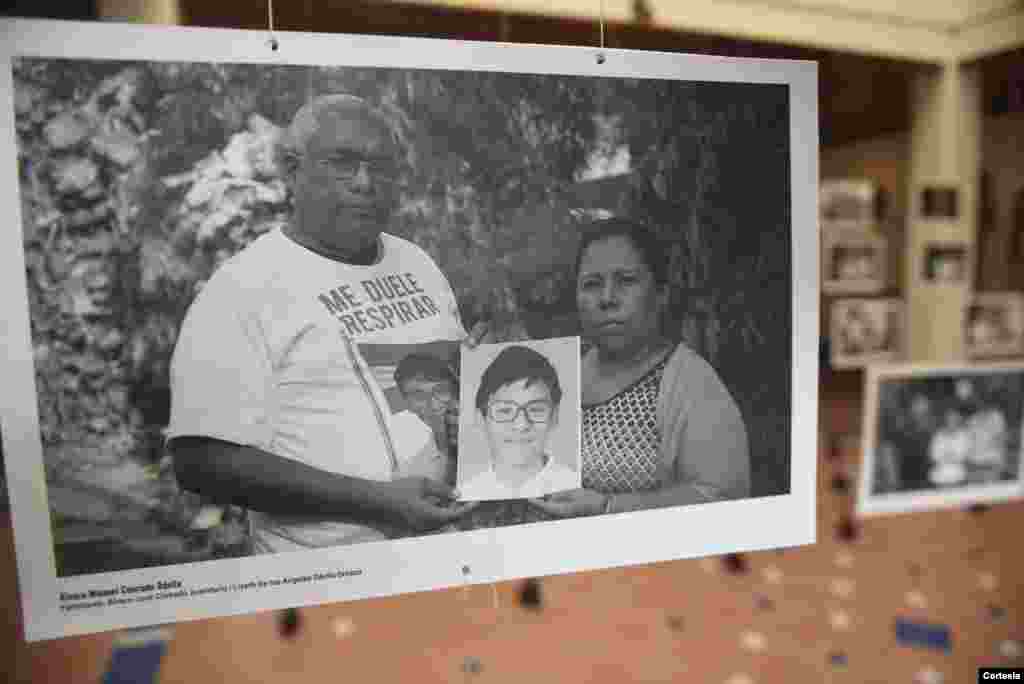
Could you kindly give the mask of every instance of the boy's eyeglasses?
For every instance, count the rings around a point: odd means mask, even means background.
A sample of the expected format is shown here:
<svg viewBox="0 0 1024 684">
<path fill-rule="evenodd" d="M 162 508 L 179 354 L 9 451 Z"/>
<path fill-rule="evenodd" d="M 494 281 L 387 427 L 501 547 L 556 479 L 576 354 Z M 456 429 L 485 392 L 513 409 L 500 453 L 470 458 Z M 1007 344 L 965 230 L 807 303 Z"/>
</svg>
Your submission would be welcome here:
<svg viewBox="0 0 1024 684">
<path fill-rule="evenodd" d="M 521 411 L 530 423 L 539 424 L 549 423 L 553 413 L 553 404 L 547 400 L 535 400 L 522 405 L 511 401 L 498 400 L 490 403 L 487 408 L 487 418 L 496 423 L 509 423 L 515 421 Z"/>
</svg>

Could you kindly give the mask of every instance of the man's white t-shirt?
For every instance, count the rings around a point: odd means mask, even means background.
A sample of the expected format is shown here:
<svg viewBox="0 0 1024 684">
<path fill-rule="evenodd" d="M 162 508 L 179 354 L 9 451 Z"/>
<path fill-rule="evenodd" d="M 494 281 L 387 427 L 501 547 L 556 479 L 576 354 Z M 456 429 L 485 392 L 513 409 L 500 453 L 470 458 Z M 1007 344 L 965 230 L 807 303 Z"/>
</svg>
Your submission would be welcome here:
<svg viewBox="0 0 1024 684">
<path fill-rule="evenodd" d="M 451 287 L 433 260 L 418 245 L 384 233 L 380 260 L 371 266 L 342 264 L 311 252 L 276 230 L 262 236 L 221 266 L 194 300 L 183 323 L 171 363 L 172 408 L 168 436 L 206 436 L 253 447 L 332 473 L 384 482 L 403 475 L 402 465 L 422 450 L 429 431 L 419 431 L 416 445 L 400 437 L 410 431 L 393 429 L 394 416 L 402 411 L 390 374 L 401 355 L 422 348 L 454 350 L 465 335 Z M 394 531 L 336 520 L 286 519 L 253 512 L 256 547 L 265 552 L 341 545 L 387 538 Z"/>
</svg>

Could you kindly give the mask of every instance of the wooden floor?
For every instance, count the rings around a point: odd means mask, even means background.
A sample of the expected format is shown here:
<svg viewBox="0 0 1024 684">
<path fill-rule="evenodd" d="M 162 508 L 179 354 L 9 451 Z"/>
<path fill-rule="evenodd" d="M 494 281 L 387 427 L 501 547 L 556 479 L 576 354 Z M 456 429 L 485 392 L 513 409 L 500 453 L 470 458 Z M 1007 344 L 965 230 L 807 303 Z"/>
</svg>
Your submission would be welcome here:
<svg viewBox="0 0 1024 684">
<path fill-rule="evenodd" d="M 855 435 L 859 428 L 859 374 L 824 378 L 819 459 L 818 543 L 814 546 L 747 555 L 747 571 L 730 575 L 719 557 L 548 578 L 542 581 L 543 608 L 537 613 L 518 604 L 519 582 L 497 584 L 497 609 L 491 587 L 482 586 L 304 609 L 300 629 L 292 640 L 280 637 L 274 613 L 182 624 L 174 628 L 161 671 L 160 682 L 242 682 L 321 681 L 530 683 L 607 682 L 818 683 L 975 682 L 977 667 L 1024 665 L 1007 650 L 1024 639 L 1024 503 L 1000 504 L 980 513 L 960 510 L 876 518 L 860 523 L 854 541 L 837 539 L 836 527 L 852 513 L 853 494 L 834 491 L 831 481 L 838 474 L 855 483 L 859 444 L 848 439 L 834 461 L 828 452 L 833 436 Z M 0 620 L 0 641 L 13 652 L 0 654 L 0 678 L 4 681 L 97 683 L 105 670 L 114 634 L 107 634 L 26 645 L 20 636 L 9 522 L 0 525 L 0 593 L 9 609 Z M 951 627 L 953 648 L 947 652 L 899 644 L 893 624 L 898 616 Z"/>
</svg>

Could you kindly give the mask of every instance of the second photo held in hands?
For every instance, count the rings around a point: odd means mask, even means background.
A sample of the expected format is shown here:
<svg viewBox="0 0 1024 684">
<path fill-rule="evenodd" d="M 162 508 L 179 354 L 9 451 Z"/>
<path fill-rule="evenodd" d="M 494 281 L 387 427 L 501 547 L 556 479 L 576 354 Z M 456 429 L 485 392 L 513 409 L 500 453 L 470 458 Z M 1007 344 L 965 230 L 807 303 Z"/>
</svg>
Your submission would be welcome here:
<svg viewBox="0 0 1024 684">
<path fill-rule="evenodd" d="M 579 460 L 580 446 L 580 340 L 576 337 L 484 345 L 462 349 L 457 485 L 460 501 L 510 500 L 537 497 L 578 488 L 581 483 Z"/>
</svg>

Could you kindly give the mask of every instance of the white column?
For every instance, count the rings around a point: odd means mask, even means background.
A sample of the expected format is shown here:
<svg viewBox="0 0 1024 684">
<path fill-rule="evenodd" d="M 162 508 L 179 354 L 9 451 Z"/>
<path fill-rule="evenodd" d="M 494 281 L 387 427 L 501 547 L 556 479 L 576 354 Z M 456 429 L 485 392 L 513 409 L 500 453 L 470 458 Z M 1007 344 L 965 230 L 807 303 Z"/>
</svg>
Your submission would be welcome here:
<svg viewBox="0 0 1024 684">
<path fill-rule="evenodd" d="M 974 270 L 981 132 L 981 109 L 980 76 L 975 68 L 949 63 L 937 68 L 925 68 L 912 78 L 910 174 L 904 281 L 908 321 L 907 353 L 909 360 L 924 362 L 964 360 L 963 318 L 964 309 L 971 295 Z M 928 278 L 929 254 L 955 251 L 964 249 L 963 278 L 955 281 Z M 924 195 L 927 188 L 955 191 L 957 211 L 955 216 L 926 217 Z"/>
</svg>

